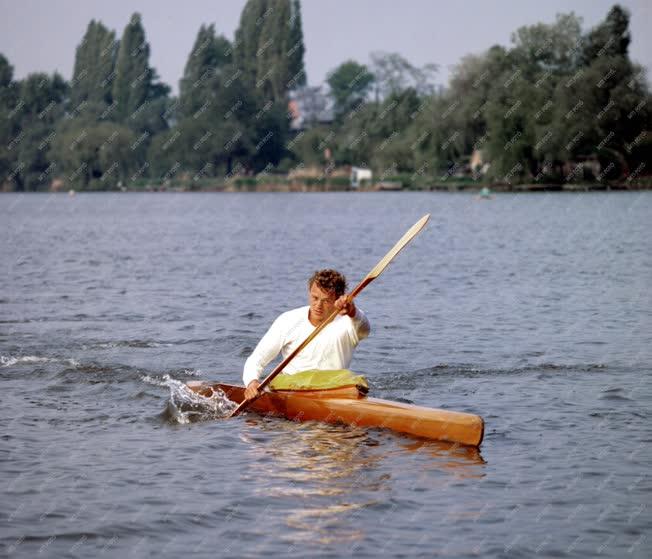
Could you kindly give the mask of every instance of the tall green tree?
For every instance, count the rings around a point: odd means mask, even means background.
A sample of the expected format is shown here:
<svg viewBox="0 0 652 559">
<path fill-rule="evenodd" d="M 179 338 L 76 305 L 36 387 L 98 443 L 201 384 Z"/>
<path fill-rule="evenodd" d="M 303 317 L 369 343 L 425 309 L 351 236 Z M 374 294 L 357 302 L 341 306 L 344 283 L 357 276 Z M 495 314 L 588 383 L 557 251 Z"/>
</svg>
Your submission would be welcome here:
<svg viewBox="0 0 652 559">
<path fill-rule="evenodd" d="M 56 136 L 55 125 L 63 119 L 65 103 L 69 93 L 69 87 L 66 81 L 57 73 L 51 76 L 43 73 L 34 73 L 19 82 L 19 102 L 15 108 L 19 133 L 10 143 L 10 151 L 14 151 L 19 171 L 14 178 L 17 190 L 32 190 L 47 189 L 57 172 L 57 162 L 52 160 L 48 155 L 50 144 Z"/>
<path fill-rule="evenodd" d="M 280 0 L 270 5 L 271 12 L 264 19 L 259 37 L 259 47 L 256 53 L 256 87 L 260 89 L 263 98 L 278 101 L 285 98 L 287 90 L 292 89 L 288 84 L 290 79 L 289 72 L 289 58 L 286 53 L 290 46 L 290 5 L 289 0 Z"/>
<path fill-rule="evenodd" d="M 272 8 L 269 0 L 248 0 L 241 13 L 239 25 L 235 33 L 234 50 L 233 54 L 237 72 L 242 75 L 242 80 L 249 88 L 254 89 L 257 79 L 257 52 L 259 48 L 261 26 Z"/>
<path fill-rule="evenodd" d="M 600 56 L 626 56 L 628 52 L 628 48 L 631 41 L 631 35 L 629 31 L 629 12 L 617 4 L 611 8 L 604 21 L 589 32 L 584 40 L 583 61 L 587 65 Z"/>
<path fill-rule="evenodd" d="M 365 64 L 360 64 L 352 60 L 348 60 L 340 65 L 328 74 L 327 81 L 330 88 L 330 93 L 334 101 L 336 114 L 341 117 L 348 112 L 354 109 L 364 102 L 367 96 L 374 79 L 374 77 Z"/>
<path fill-rule="evenodd" d="M 302 27 L 302 23 L 301 8 L 299 0 L 292 0 L 291 7 L 291 13 L 289 23 L 290 27 L 288 45 L 288 49 L 285 54 L 289 58 L 288 69 L 288 74 L 293 82 L 293 86 L 289 89 L 298 89 L 306 85 L 307 79 L 304 63 L 305 48 Z"/>
<path fill-rule="evenodd" d="M 550 24 L 542 23 L 518 28 L 511 37 L 514 46 L 511 53 L 515 63 L 521 70 L 530 76 L 543 71 L 548 71 L 558 75 L 567 74 L 576 70 L 580 62 L 582 42 L 583 42 L 581 26 L 582 20 L 573 13 L 568 14 L 557 14 L 555 22 Z"/>
<path fill-rule="evenodd" d="M 19 101 L 18 83 L 13 80 L 13 67 L 5 56 L 0 53 L 0 191 L 3 187 L 12 188 L 15 183 L 14 179 L 17 162 L 17 151 L 12 149 L 12 143 L 17 137 L 20 130 L 17 115 L 18 111 L 16 108 Z"/>
<path fill-rule="evenodd" d="M 155 71 L 149 64 L 150 48 L 145 36 L 140 14 L 134 13 L 125 28 L 121 39 L 117 57 L 112 93 L 113 99 L 117 104 L 115 111 L 115 119 L 128 124 L 137 121 L 144 104 L 152 100 L 164 97 L 169 93 L 169 87 L 158 82 L 158 77 Z"/>
<path fill-rule="evenodd" d="M 232 55 L 232 46 L 226 38 L 215 33 L 215 28 L 213 24 L 208 26 L 202 25 L 199 30 L 194 44 L 186 62 L 183 76 L 180 82 L 180 108 L 179 115 L 184 116 L 192 116 L 206 104 L 210 102 L 213 95 L 212 87 L 214 83 L 214 79 L 217 74 L 223 72 L 225 67 L 231 63 Z"/>
<path fill-rule="evenodd" d="M 264 99 L 276 102 L 287 101 L 287 93 L 306 84 L 305 70 L 303 66 L 303 37 L 299 3 L 288 0 L 248 0 L 242 12 L 239 26 L 235 33 L 234 61 L 244 80 L 250 88 L 257 90 Z"/>
<path fill-rule="evenodd" d="M 231 173 L 234 167 L 257 171 L 265 168 L 268 164 L 276 165 L 283 155 L 288 125 L 286 104 L 269 101 L 261 106 L 260 99 L 247 85 L 234 67 L 227 65 L 209 80 L 208 85 L 212 94 L 211 100 L 194 113 L 183 117 L 173 131 L 167 134 L 168 143 L 155 142 L 150 151 L 150 160 L 160 157 L 154 150 L 159 149 L 162 160 L 177 161 L 194 176 L 217 177 Z"/>
<path fill-rule="evenodd" d="M 582 63 L 575 73 L 557 86 L 555 93 L 555 120 L 554 125 L 560 139 L 559 159 L 566 161 L 588 158 L 597 159 L 600 164 L 600 178 L 615 179 L 628 175 L 631 170 L 646 160 L 649 166 L 649 156 L 645 156 L 645 148 L 649 149 L 649 140 L 645 142 L 646 131 L 650 129 L 649 93 L 642 69 L 630 61 L 628 53 L 630 39 L 628 11 L 617 5 L 611 8 L 604 21 L 589 31 L 583 39 Z"/>
<path fill-rule="evenodd" d="M 170 113 L 169 86 L 158 81 L 157 73 L 149 64 L 150 49 L 141 20 L 140 14 L 134 13 L 124 30 L 120 41 L 115 70 L 115 78 L 113 84 L 113 100 L 115 107 L 110 118 L 119 124 L 132 130 L 137 135 L 130 151 L 125 151 L 125 156 L 128 160 L 123 163 L 124 177 L 133 169 L 149 168 L 146 156 L 150 143 L 155 136 L 167 130 L 171 122 Z M 128 135 L 121 132 L 119 137 L 129 142 Z M 101 130 L 95 137 L 101 137 Z"/>
<path fill-rule="evenodd" d="M 110 105 L 112 101 L 112 91 L 115 65 L 118 46 L 114 31 L 110 31 L 100 22 L 93 19 L 89 24 L 83 38 L 76 50 L 73 77 L 71 83 L 71 101 L 73 108 L 86 100 L 89 104 L 104 105 Z"/>
<path fill-rule="evenodd" d="M 448 162 L 447 166 L 454 165 L 460 153 L 468 156 L 476 149 L 486 151 L 487 133 L 487 110 L 489 106 L 490 95 L 503 75 L 508 79 L 510 63 L 505 48 L 498 45 L 479 55 L 467 55 L 453 69 L 448 90 L 437 101 L 438 109 L 431 111 L 433 121 L 437 123 L 434 133 L 437 138 L 435 144 L 438 159 Z M 418 119 L 428 116 L 419 113 Z"/>
</svg>

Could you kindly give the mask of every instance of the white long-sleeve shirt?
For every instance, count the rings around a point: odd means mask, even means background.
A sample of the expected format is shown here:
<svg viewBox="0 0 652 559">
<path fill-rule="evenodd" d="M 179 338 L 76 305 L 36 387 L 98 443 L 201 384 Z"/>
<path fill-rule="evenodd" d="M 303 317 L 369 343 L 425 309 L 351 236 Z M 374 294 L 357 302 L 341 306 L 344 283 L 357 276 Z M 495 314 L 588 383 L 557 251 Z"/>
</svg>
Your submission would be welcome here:
<svg viewBox="0 0 652 559">
<path fill-rule="evenodd" d="M 368 336 L 370 331 L 369 321 L 362 311 L 356 307 L 356 314 L 353 318 L 346 315 L 339 315 L 318 334 L 285 368 L 283 372 L 290 374 L 312 369 L 335 370 L 348 368 L 352 358 L 353 351 L 360 341 Z M 260 379 L 265 368 L 280 352 L 284 359 L 314 331 L 315 326 L 310 323 L 308 316 L 310 306 L 305 306 L 281 314 L 274 322 L 245 363 L 243 374 L 244 386 L 255 379 Z"/>
</svg>

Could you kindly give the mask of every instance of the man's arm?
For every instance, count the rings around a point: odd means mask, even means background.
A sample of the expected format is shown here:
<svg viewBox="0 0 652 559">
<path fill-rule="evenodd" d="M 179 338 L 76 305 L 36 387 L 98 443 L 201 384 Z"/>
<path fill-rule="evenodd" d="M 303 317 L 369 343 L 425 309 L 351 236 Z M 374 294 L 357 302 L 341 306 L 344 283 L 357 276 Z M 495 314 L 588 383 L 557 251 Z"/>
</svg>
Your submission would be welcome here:
<svg viewBox="0 0 652 559">
<path fill-rule="evenodd" d="M 368 319 L 361 309 L 357 308 L 357 311 L 355 315 L 351 317 L 358 337 L 358 341 L 359 341 L 369 336 L 371 330 L 370 323 Z"/>
<path fill-rule="evenodd" d="M 366 338 L 370 332 L 370 323 L 366 316 L 361 309 L 357 308 L 353 300 L 348 295 L 344 295 L 335 301 L 335 306 L 339 311 L 339 315 L 348 315 L 352 320 L 357 337 L 356 342 Z"/>
<path fill-rule="evenodd" d="M 245 363 L 243 373 L 243 380 L 246 388 L 253 382 L 257 384 L 266 366 L 278 355 L 282 348 L 283 340 L 281 324 L 281 317 L 279 317 L 272 325 L 260 341 Z"/>
</svg>

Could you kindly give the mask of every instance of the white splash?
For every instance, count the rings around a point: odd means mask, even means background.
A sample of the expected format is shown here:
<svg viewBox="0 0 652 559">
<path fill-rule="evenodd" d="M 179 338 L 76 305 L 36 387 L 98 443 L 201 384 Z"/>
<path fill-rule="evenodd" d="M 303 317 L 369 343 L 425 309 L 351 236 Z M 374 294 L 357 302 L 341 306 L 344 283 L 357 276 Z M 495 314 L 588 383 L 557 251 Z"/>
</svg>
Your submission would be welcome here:
<svg viewBox="0 0 652 559">
<path fill-rule="evenodd" d="M 0 358 L 0 367 L 8 367 L 20 364 L 39 363 L 56 363 L 58 362 L 67 364 L 74 367 L 78 367 L 80 363 L 73 359 L 68 359 L 32 356 L 21 356 L 15 357 L 2 355 Z"/>
<path fill-rule="evenodd" d="M 157 386 L 167 386 L 170 391 L 170 397 L 167 406 L 167 413 L 173 421 L 180 424 L 226 417 L 235 408 L 237 404 L 228 399 L 225 393 L 219 390 L 214 390 L 211 397 L 205 397 L 191 390 L 185 383 L 172 378 L 168 373 L 160 377 L 154 377 L 147 375 L 140 377 L 144 382 Z"/>
</svg>

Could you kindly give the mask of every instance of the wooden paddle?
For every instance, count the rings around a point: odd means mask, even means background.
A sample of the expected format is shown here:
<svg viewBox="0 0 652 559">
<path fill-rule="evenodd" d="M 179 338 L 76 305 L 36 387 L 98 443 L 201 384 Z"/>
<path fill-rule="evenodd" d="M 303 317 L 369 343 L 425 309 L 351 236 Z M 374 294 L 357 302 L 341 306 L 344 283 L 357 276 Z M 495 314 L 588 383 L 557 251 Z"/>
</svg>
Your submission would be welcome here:
<svg viewBox="0 0 652 559">
<path fill-rule="evenodd" d="M 348 296 L 351 301 L 368 285 L 379 276 L 396 256 L 423 228 L 430 218 L 430 214 L 426 214 L 407 231 L 403 236 L 383 258 L 351 292 Z M 259 385 L 259 390 L 261 390 L 266 386 L 293 360 L 295 356 L 313 340 L 328 324 L 334 320 L 340 311 L 335 309 L 326 319 L 323 323 L 316 327 L 314 331 L 277 366 L 274 369 Z M 228 417 L 233 417 L 237 415 L 249 405 L 254 399 L 242 401 Z"/>
</svg>

